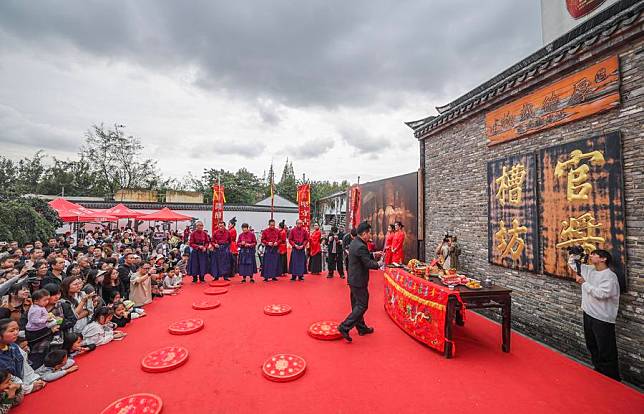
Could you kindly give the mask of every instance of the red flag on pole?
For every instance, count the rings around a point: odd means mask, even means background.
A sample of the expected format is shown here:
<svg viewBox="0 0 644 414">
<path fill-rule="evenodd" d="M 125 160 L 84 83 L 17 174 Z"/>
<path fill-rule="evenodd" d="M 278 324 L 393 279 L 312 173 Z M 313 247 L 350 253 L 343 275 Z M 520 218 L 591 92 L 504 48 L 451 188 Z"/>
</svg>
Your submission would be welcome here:
<svg viewBox="0 0 644 414">
<path fill-rule="evenodd" d="M 303 221 L 303 226 L 308 230 L 310 225 L 311 217 L 310 194 L 310 184 L 303 184 L 298 186 L 297 194 L 297 198 L 299 210 L 299 219 Z"/>
<path fill-rule="evenodd" d="M 225 200 L 224 190 L 224 186 L 216 184 L 213 187 L 213 194 L 212 217 L 212 222 L 211 235 L 214 234 L 219 222 L 223 220 L 223 215 Z"/>
<path fill-rule="evenodd" d="M 355 185 L 349 189 L 349 193 L 348 202 L 346 226 L 347 230 L 357 227 L 360 222 L 361 216 L 360 212 L 361 206 L 361 191 L 359 186 Z"/>
</svg>

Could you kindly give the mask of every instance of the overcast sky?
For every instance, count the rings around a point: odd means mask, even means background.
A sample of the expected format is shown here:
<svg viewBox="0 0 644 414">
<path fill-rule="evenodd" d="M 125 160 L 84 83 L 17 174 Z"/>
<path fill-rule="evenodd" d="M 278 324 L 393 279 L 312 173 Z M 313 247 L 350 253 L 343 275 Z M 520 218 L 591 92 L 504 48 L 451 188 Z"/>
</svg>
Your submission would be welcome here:
<svg viewBox="0 0 644 414">
<path fill-rule="evenodd" d="M 124 124 L 126 133 L 141 137 L 147 156 L 157 159 L 164 175 L 180 178 L 190 171 L 199 176 L 204 168 L 238 169 L 243 166 L 261 176 L 272 160 L 280 172 L 286 157 L 293 160 L 296 175 L 314 179 L 366 181 L 414 171 L 418 165 L 418 143 L 403 122 L 435 114 L 435 106 L 446 104 L 541 47 L 539 0 L 389 0 L 225 1 L 1 0 L 0 5 L 0 153 L 16 159 L 42 149 L 61 158 L 75 158 L 85 132 L 93 123 Z"/>
</svg>

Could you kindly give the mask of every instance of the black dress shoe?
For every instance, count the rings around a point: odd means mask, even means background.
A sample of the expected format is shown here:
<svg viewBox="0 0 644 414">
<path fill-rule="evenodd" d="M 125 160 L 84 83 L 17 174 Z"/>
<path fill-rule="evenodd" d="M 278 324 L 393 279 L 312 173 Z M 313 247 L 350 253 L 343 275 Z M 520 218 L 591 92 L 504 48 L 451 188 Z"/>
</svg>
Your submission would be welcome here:
<svg viewBox="0 0 644 414">
<path fill-rule="evenodd" d="M 295 281 L 296 279 L 296 277 L 291 277 L 290 279 L 291 281 Z"/>
<path fill-rule="evenodd" d="M 273 276 L 272 281 L 278 281 L 278 280 L 275 276 L 274 278 Z"/>
<path fill-rule="evenodd" d="M 365 336 L 363 335 L 373 334 L 374 332 L 374 328 L 372 327 L 367 327 L 366 329 L 360 330 L 358 332 L 359 336 Z"/>
<path fill-rule="evenodd" d="M 301 275 L 298 279 L 299 281 L 303 281 L 304 279 L 303 275 L 302 277 Z"/>
<path fill-rule="evenodd" d="M 250 283 L 255 283 L 255 280 L 251 278 L 250 281 Z"/>
<path fill-rule="evenodd" d="M 224 277 L 225 282 L 226 281 L 230 281 L 230 278 L 228 277 Z"/>
<path fill-rule="evenodd" d="M 345 276 L 343 275 L 340 276 L 341 279 L 345 279 Z"/>
<path fill-rule="evenodd" d="M 350 335 L 349 336 L 349 331 L 340 325 L 337 328 L 340 333 L 347 343 L 348 342 L 352 342 L 352 339 Z"/>
</svg>

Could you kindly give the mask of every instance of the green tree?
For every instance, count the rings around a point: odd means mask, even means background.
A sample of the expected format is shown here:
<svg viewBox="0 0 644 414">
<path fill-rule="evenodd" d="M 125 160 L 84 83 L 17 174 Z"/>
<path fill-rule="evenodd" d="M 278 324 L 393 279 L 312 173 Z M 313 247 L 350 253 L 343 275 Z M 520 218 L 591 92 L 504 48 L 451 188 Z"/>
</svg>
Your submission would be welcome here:
<svg viewBox="0 0 644 414">
<path fill-rule="evenodd" d="M 243 167 L 234 173 L 221 169 L 205 169 L 200 181 L 191 177 L 193 191 L 199 191 L 203 193 L 205 202 L 209 203 L 212 202 L 212 186 L 218 182 L 225 187 L 226 202 L 233 204 L 253 204 L 263 197 L 265 186 L 261 179 Z"/>
<path fill-rule="evenodd" d="M 294 169 L 292 163 L 287 159 L 283 169 L 282 175 L 279 182 L 276 187 L 279 195 L 291 201 L 295 202 L 297 198 L 297 181 L 295 176 Z"/>
<path fill-rule="evenodd" d="M 125 135 L 121 126 L 115 124 L 113 129 L 105 128 L 102 124 L 99 126 L 95 125 L 85 134 L 85 143 L 79 153 L 80 157 L 88 162 L 91 173 L 95 174 L 99 191 L 105 196 L 112 196 L 120 189 L 155 189 L 164 182 L 157 169 L 156 162 L 150 159 L 142 159 L 143 147 L 139 138 Z"/>
<path fill-rule="evenodd" d="M 16 194 L 17 170 L 16 163 L 9 159 L 3 156 L 0 156 L 0 195 L 7 196 Z"/>
<path fill-rule="evenodd" d="M 28 242 L 32 242 L 38 240 L 45 240 L 55 234 L 56 223 L 48 221 L 44 216 L 39 213 L 29 203 L 33 201 L 27 201 L 23 199 L 15 199 L 15 200 L 0 202 L 0 240 L 8 241 L 15 240 L 22 244 Z"/>
</svg>

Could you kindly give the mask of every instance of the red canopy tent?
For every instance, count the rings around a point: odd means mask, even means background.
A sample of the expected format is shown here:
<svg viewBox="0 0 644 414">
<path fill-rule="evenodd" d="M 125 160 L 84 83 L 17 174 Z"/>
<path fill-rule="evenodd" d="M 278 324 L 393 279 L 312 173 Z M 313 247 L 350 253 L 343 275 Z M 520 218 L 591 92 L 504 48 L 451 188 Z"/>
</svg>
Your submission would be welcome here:
<svg viewBox="0 0 644 414">
<path fill-rule="evenodd" d="M 140 216 L 144 215 L 144 213 L 137 211 L 131 209 L 121 203 L 120 203 L 110 208 L 103 211 L 104 214 L 112 215 L 118 218 L 137 218 Z"/>
<path fill-rule="evenodd" d="M 118 217 L 108 214 L 94 211 L 77 204 L 71 202 L 62 198 L 58 198 L 47 203 L 55 210 L 56 210 L 62 222 L 93 222 L 116 221 Z"/>
<path fill-rule="evenodd" d="M 142 215 L 137 217 L 138 220 L 153 221 L 188 221 L 192 220 L 192 217 L 178 213 L 177 213 L 166 207 L 161 209 L 161 210 L 147 214 Z"/>
</svg>

